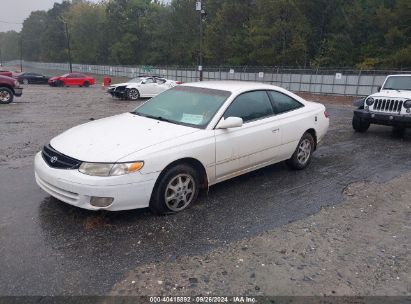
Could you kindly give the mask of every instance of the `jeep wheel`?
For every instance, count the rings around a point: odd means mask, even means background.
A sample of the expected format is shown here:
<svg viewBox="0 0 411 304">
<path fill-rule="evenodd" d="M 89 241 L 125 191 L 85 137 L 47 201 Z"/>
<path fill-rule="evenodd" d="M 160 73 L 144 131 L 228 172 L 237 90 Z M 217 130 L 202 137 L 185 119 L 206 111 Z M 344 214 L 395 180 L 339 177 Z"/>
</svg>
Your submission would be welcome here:
<svg viewBox="0 0 411 304">
<path fill-rule="evenodd" d="M 370 122 L 368 120 L 364 120 L 355 116 L 354 115 L 352 122 L 353 129 L 357 132 L 362 133 L 366 132 L 370 126 Z"/>
<path fill-rule="evenodd" d="M 405 130 L 407 130 L 403 127 L 394 126 L 392 130 L 392 133 L 394 137 L 396 137 L 400 138 L 404 137 L 405 133 Z"/>
<path fill-rule="evenodd" d="M 0 104 L 8 104 L 12 102 L 13 100 L 13 92 L 8 88 L 4 87 L 0 87 Z"/>
</svg>

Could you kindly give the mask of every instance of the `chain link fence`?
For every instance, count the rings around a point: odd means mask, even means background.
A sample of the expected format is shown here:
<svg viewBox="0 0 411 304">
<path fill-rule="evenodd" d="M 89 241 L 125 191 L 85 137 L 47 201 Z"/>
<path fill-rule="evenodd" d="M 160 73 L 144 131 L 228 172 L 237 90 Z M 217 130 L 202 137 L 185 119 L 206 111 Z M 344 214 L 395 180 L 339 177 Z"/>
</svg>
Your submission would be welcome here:
<svg viewBox="0 0 411 304">
<path fill-rule="evenodd" d="M 381 86 L 386 76 L 390 74 L 398 74 L 411 73 L 411 71 L 389 70 L 364 70 L 342 69 L 302 69 L 278 67 L 253 67 L 244 66 L 240 67 L 203 67 L 203 80 L 235 80 L 261 82 L 276 85 L 295 92 L 303 92 L 316 94 L 333 95 L 366 96 L 377 91 L 379 86 Z M 73 72 L 78 72 L 119 77 L 132 78 L 141 75 L 156 75 L 175 80 L 185 82 L 194 82 L 199 81 L 200 73 L 195 67 L 157 66 L 112 66 L 94 65 L 72 64 Z M 24 61 L 23 66 L 25 70 L 36 69 L 69 71 L 69 65 L 65 63 L 53 63 L 31 62 Z M 21 63 L 18 61 L 6 62 L 6 66 L 17 66 Z"/>
</svg>

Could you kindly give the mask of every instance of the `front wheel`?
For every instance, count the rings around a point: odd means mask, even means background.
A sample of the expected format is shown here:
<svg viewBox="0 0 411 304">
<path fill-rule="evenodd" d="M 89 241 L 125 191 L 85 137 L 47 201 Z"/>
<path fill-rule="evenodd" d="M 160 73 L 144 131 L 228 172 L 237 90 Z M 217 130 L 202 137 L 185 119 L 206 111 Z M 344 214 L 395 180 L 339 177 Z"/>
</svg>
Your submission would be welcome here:
<svg viewBox="0 0 411 304">
<path fill-rule="evenodd" d="M 199 182 L 198 173 L 190 166 L 185 164 L 181 164 L 170 168 L 165 173 L 161 175 L 154 189 L 150 202 L 150 209 L 157 214 L 169 214 L 179 212 L 190 206 L 198 197 L 200 180 Z"/>
<path fill-rule="evenodd" d="M 367 131 L 370 126 L 370 122 L 367 120 L 362 119 L 355 116 L 354 115 L 352 122 L 353 129 L 357 132 L 361 133 L 365 133 Z"/>
<path fill-rule="evenodd" d="M 84 87 L 89 87 L 90 85 L 91 84 L 87 81 L 86 80 L 83 84 Z"/>
<path fill-rule="evenodd" d="M 0 87 L 0 104 L 8 104 L 12 102 L 14 97 L 13 94 L 13 92 L 9 89 L 5 87 Z"/>
<path fill-rule="evenodd" d="M 23 83 L 24 85 L 28 85 L 29 83 L 28 79 L 23 79 Z"/>
<path fill-rule="evenodd" d="M 128 94 L 128 98 L 131 100 L 138 100 L 140 96 L 139 91 L 136 89 L 129 89 Z"/>
<path fill-rule="evenodd" d="M 296 149 L 294 153 L 290 159 L 286 161 L 286 164 L 293 169 L 297 170 L 301 170 L 307 167 L 310 163 L 312 159 L 312 154 L 314 150 L 315 144 L 313 136 L 309 133 L 305 133 L 300 140 Z"/>
</svg>

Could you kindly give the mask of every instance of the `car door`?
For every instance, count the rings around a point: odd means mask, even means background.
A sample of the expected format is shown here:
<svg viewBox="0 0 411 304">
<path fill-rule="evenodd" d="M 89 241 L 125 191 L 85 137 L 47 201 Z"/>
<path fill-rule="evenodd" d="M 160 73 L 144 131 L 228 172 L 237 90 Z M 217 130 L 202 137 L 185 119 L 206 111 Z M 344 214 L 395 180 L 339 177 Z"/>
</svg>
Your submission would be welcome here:
<svg viewBox="0 0 411 304">
<path fill-rule="evenodd" d="M 271 162 L 275 162 L 281 143 L 281 129 L 275 117 L 273 107 L 266 91 L 261 90 L 248 92 L 242 94 L 237 97 L 226 110 L 223 116 L 225 118 L 232 116 L 243 118 L 243 126 L 238 128 L 220 129 L 215 129 L 216 147 L 216 179 L 219 181 L 241 174 L 248 170 L 262 166 Z"/>
<path fill-rule="evenodd" d="M 292 97 L 282 92 L 272 90 L 268 91 L 269 96 L 273 103 L 274 109 L 279 125 L 281 125 L 282 132 L 281 141 L 282 148 L 281 152 L 286 159 L 291 156 L 295 149 L 304 132 L 312 127 L 315 123 L 315 114 L 307 112 L 304 108 L 304 105 Z"/>
<path fill-rule="evenodd" d="M 156 90 L 157 90 L 157 86 L 154 79 L 150 77 L 143 81 L 141 86 L 142 88 L 141 96 L 142 95 L 143 95 L 147 97 L 151 97 L 157 95 Z"/>
<path fill-rule="evenodd" d="M 155 93 L 156 95 L 159 94 L 168 89 L 165 84 L 166 82 L 166 80 L 165 79 L 157 78 L 156 80 L 155 78 L 156 84 L 155 89 Z"/>
<path fill-rule="evenodd" d="M 67 86 L 71 86 L 75 85 L 75 74 L 69 74 L 62 80 L 64 81 L 64 85 Z"/>
<path fill-rule="evenodd" d="M 44 76 L 41 75 L 36 73 L 31 73 L 30 76 L 30 80 L 32 83 L 39 84 L 43 82 Z"/>
</svg>

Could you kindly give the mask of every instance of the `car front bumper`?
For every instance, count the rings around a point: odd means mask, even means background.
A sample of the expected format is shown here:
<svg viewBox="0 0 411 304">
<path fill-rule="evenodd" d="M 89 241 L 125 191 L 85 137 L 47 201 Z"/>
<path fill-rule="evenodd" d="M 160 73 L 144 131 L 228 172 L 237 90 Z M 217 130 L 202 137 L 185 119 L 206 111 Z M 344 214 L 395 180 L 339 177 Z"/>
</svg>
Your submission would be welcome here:
<svg viewBox="0 0 411 304">
<path fill-rule="evenodd" d="M 367 111 L 367 110 L 358 109 L 354 111 L 354 116 L 363 120 L 369 121 L 370 123 L 375 124 L 390 126 L 395 126 L 400 127 L 411 128 L 411 115 L 405 115 L 386 113 L 379 113 Z"/>
<path fill-rule="evenodd" d="M 14 88 L 14 94 L 17 98 L 18 97 L 22 96 L 23 92 L 23 88 L 17 87 L 19 88 Z"/>
<path fill-rule="evenodd" d="M 35 157 L 34 168 L 35 166 L 35 179 L 40 188 L 59 200 L 74 206 L 90 210 L 107 210 L 111 211 L 135 209 L 148 207 L 151 195 L 156 179 L 156 175 L 144 175 L 138 172 L 122 176 L 112 177 L 101 177 L 89 176 L 82 173 L 75 169 L 71 170 L 59 169 L 55 169 L 48 166 L 39 151 Z M 111 205 L 107 207 L 97 207 L 90 204 L 91 197 L 98 197 L 103 198 L 108 197 L 114 199 Z"/>
<path fill-rule="evenodd" d="M 112 88 L 107 90 L 107 93 L 114 97 L 119 98 L 127 98 L 128 94 L 128 90 L 126 89 L 122 89 L 118 90 L 117 88 Z"/>
</svg>

